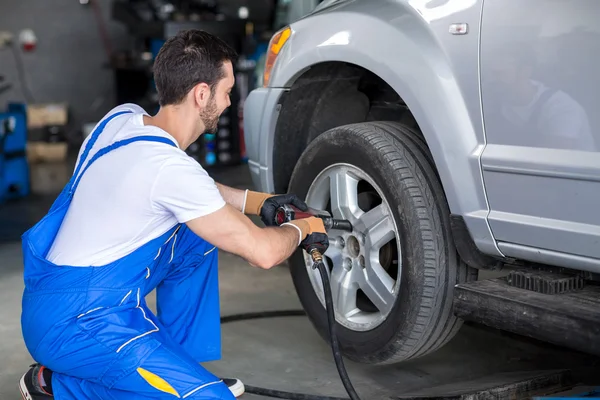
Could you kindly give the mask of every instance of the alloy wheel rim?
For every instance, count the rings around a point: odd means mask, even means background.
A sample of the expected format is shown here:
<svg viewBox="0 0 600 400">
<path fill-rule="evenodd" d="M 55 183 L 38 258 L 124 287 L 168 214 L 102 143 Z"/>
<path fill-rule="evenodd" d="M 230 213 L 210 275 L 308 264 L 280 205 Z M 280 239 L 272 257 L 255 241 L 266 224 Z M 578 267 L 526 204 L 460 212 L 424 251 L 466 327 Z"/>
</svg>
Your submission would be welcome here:
<svg viewBox="0 0 600 400">
<path fill-rule="evenodd" d="M 347 219 L 352 223 L 354 229 L 352 233 L 333 230 L 329 232 L 330 245 L 324 256 L 324 262 L 328 268 L 337 323 L 353 331 L 367 331 L 375 328 L 385 321 L 392 309 L 398 296 L 401 273 L 401 247 L 395 221 L 388 203 L 381 190 L 370 176 L 361 169 L 353 165 L 344 163 L 331 165 L 321 172 L 314 180 L 307 193 L 306 202 L 312 208 L 329 211 L 334 218 Z M 305 265 L 313 288 L 324 308 L 325 305 L 322 284 L 318 270 L 313 270 L 311 257 L 304 252 Z"/>
</svg>

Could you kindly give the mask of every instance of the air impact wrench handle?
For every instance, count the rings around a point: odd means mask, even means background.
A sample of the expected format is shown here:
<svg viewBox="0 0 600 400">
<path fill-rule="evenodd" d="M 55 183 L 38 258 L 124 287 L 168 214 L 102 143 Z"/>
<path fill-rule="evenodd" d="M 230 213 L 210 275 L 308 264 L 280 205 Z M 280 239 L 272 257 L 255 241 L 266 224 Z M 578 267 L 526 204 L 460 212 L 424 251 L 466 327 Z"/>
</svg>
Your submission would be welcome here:
<svg viewBox="0 0 600 400">
<path fill-rule="evenodd" d="M 317 217 L 322 219 L 326 230 L 342 230 L 352 232 L 353 228 L 351 223 L 346 220 L 335 219 L 326 211 L 309 208 L 308 211 L 302 211 L 291 205 L 284 205 L 278 209 L 275 216 L 276 224 L 279 225 L 293 220 L 311 217 Z"/>
</svg>

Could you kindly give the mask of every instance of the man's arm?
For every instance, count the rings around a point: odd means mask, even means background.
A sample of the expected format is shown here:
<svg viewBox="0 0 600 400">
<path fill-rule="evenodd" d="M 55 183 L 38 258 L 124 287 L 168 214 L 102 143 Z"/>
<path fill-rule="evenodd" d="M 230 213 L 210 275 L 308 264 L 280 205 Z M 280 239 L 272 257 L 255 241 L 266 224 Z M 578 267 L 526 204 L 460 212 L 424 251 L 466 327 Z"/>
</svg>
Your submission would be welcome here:
<svg viewBox="0 0 600 400">
<path fill-rule="evenodd" d="M 221 195 L 225 201 L 239 211 L 243 211 L 244 206 L 246 198 L 246 190 L 237 189 L 215 182 L 216 185 Z"/>
<path fill-rule="evenodd" d="M 226 204 L 222 209 L 187 222 L 187 226 L 196 234 L 220 249 L 237 255 L 243 258 L 253 265 L 261 268 L 268 269 L 281 263 L 291 256 L 298 247 L 300 242 L 309 234 L 315 232 L 325 232 L 322 222 L 319 218 L 310 218 L 293 222 L 294 226 L 288 225 L 277 227 L 269 227 L 261 228 L 256 225 L 248 218 L 230 204 Z"/>
<path fill-rule="evenodd" d="M 307 236 L 313 232 L 325 232 L 322 220 L 315 217 L 292 222 L 292 226 L 276 227 L 274 214 L 280 202 L 297 202 L 292 194 L 272 197 L 268 194 L 235 189 L 220 184 L 216 185 L 213 179 L 189 157 L 170 157 L 157 174 L 150 197 L 152 205 L 158 210 L 164 210 L 174 215 L 179 222 L 185 222 L 194 233 L 221 249 L 243 257 L 252 264 L 264 268 L 269 268 L 280 263 L 289 257 Z M 247 214 L 253 212 L 266 220 L 269 227 L 262 229 L 238 209 L 245 209 Z M 242 203 L 245 195 L 246 201 Z"/>
<path fill-rule="evenodd" d="M 236 209 L 247 215 L 259 215 L 262 206 L 267 198 L 274 197 L 271 194 L 233 188 L 229 186 L 215 182 L 216 185 L 224 200 Z"/>
</svg>

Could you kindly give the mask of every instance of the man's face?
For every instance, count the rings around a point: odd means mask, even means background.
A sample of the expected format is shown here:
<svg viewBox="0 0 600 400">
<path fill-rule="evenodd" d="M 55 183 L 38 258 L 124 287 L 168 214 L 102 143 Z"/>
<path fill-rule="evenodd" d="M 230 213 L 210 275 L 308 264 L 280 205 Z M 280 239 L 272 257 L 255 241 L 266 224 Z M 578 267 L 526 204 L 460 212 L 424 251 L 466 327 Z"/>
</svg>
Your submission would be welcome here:
<svg viewBox="0 0 600 400">
<path fill-rule="evenodd" d="M 213 90 L 206 106 L 200 113 L 200 117 L 205 127 L 205 132 L 213 134 L 217 132 L 219 118 L 225 109 L 231 105 L 230 96 L 235 81 L 231 62 L 226 62 L 223 67 L 225 71 L 225 77 L 218 82 L 213 89 Z"/>
</svg>

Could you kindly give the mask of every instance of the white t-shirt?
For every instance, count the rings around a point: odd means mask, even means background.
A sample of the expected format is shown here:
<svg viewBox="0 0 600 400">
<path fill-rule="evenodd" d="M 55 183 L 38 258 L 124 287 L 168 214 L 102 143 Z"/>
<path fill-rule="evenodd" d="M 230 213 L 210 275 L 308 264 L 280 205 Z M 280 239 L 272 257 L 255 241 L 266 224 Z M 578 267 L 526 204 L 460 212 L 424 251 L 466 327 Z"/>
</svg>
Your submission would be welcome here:
<svg viewBox="0 0 600 400">
<path fill-rule="evenodd" d="M 223 207 L 225 202 L 213 180 L 200 164 L 180 149 L 175 139 L 165 131 L 156 127 L 143 125 L 143 115 L 147 113 L 138 105 L 125 104 L 111 110 L 104 118 L 119 111 L 129 110 L 134 112 L 118 116 L 108 123 L 86 158 L 86 164 L 97 151 L 119 140 L 144 135 L 151 135 L 169 138 L 177 147 L 158 142 L 138 141 L 116 149 L 101 157 L 85 172 L 73 197 L 72 202 L 47 258 L 56 265 L 85 266 L 101 266 L 123 257 L 149 241 L 163 234 L 176 225 L 213 212 Z M 80 158 L 91 135 L 85 141 L 79 153 Z"/>
</svg>

